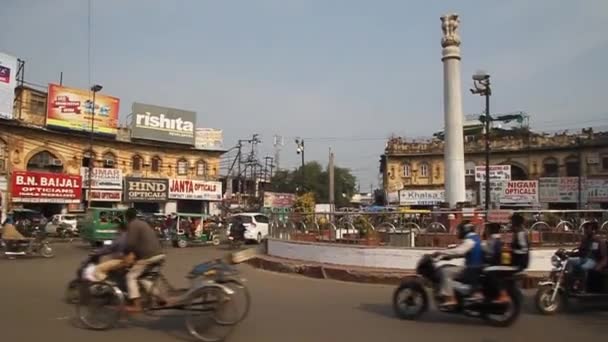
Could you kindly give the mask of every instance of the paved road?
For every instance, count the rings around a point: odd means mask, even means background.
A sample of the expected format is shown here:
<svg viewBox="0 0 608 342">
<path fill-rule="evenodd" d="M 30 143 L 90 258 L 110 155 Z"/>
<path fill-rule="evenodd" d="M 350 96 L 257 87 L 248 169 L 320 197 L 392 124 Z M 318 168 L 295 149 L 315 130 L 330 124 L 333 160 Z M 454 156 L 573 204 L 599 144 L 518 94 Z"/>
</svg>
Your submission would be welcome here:
<svg viewBox="0 0 608 342">
<path fill-rule="evenodd" d="M 405 322 L 394 318 L 391 311 L 390 300 L 393 288 L 389 286 L 356 284 L 311 279 L 256 270 L 246 266 L 240 266 L 252 292 L 253 304 L 249 317 L 234 330 L 228 340 L 233 342 L 246 341 L 353 341 L 403 341 L 413 338 L 417 341 L 509 341 L 518 340 L 533 341 L 598 341 L 608 336 L 608 313 L 598 311 L 548 317 L 536 315 L 529 304 L 525 313 L 513 327 L 505 329 L 487 327 L 479 320 L 431 312 L 421 322 Z M 145 318 L 131 319 L 113 331 L 95 332 L 75 327 L 73 308 L 61 301 L 63 289 L 87 251 L 78 245 L 55 244 L 58 256 L 53 259 L 8 260 L 0 258 L 0 335 L 3 341 L 40 341 L 44 340 L 101 342 L 118 341 L 142 342 L 147 341 L 189 341 L 180 317 Z M 226 251 L 205 247 L 178 250 L 170 249 L 166 275 L 178 285 L 186 285 L 184 276 L 194 263 L 222 255 Z"/>
</svg>

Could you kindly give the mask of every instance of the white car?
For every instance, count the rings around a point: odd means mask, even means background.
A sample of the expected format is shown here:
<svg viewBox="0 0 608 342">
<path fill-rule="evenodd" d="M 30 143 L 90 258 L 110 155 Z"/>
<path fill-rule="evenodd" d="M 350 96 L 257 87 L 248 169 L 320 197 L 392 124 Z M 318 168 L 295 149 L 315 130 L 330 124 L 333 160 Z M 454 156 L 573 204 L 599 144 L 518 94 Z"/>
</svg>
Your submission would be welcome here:
<svg viewBox="0 0 608 342">
<path fill-rule="evenodd" d="M 69 226 L 71 231 L 76 231 L 77 227 L 77 216 L 68 214 L 62 215 L 64 214 L 56 214 L 58 215 L 53 215 L 52 219 L 48 222 L 45 229 L 47 233 L 52 234 L 57 233 L 57 229 L 61 224 Z"/>
<path fill-rule="evenodd" d="M 245 227 L 245 239 L 255 241 L 259 243 L 268 236 L 269 232 L 269 219 L 266 215 L 259 213 L 241 213 L 232 216 L 232 223 L 237 216 L 242 220 Z M 232 226 L 232 224 L 228 228 L 228 235 L 230 235 L 230 229 Z"/>
</svg>

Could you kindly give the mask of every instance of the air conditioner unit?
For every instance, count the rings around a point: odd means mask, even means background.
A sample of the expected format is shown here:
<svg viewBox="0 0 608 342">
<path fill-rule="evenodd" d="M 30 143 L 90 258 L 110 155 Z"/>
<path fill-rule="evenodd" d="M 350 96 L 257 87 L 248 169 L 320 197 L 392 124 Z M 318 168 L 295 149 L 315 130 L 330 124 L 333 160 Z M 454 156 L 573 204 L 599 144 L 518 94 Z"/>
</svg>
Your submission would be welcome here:
<svg viewBox="0 0 608 342">
<path fill-rule="evenodd" d="M 51 159 L 50 164 L 53 166 L 63 166 L 63 162 L 59 159 Z"/>
<path fill-rule="evenodd" d="M 111 159 L 106 159 L 104 162 L 106 166 L 111 167 L 113 167 L 115 163 L 115 161 Z"/>
</svg>

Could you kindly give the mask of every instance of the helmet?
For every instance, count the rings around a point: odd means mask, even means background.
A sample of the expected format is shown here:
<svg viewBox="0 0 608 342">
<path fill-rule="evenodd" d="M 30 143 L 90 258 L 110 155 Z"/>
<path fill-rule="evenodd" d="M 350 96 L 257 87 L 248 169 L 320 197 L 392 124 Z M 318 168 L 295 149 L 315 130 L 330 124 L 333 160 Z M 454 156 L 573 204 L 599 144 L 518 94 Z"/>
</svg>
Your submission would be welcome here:
<svg viewBox="0 0 608 342">
<path fill-rule="evenodd" d="M 463 239 L 464 239 L 467 234 L 475 231 L 475 227 L 470 221 L 466 220 L 457 225 L 457 230 L 458 238 L 462 240 Z"/>
</svg>

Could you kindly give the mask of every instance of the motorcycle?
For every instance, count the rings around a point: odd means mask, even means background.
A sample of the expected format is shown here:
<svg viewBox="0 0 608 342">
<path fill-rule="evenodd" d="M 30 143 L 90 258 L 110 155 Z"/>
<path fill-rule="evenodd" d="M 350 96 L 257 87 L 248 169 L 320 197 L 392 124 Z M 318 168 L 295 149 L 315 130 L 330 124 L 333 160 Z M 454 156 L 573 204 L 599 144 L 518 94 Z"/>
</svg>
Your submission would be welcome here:
<svg viewBox="0 0 608 342">
<path fill-rule="evenodd" d="M 46 238 L 46 233 L 38 227 L 36 227 L 32 234 L 33 238 L 24 240 L 4 240 L 4 255 L 12 259 L 18 256 L 38 256 L 46 258 L 50 258 L 54 257 L 54 252 L 47 239 Z"/>
<path fill-rule="evenodd" d="M 553 268 L 548 278 L 539 282 L 535 298 L 535 305 L 539 312 L 546 315 L 552 315 L 558 313 L 563 308 L 567 306 L 569 300 L 573 299 L 581 302 L 590 301 L 595 302 L 605 300 L 608 302 L 608 282 L 604 280 L 608 278 L 608 273 L 600 271 L 590 270 L 587 276 L 586 283 L 582 284 L 580 277 L 576 277 L 570 270 L 569 263 L 571 258 L 578 255 L 578 249 L 567 251 L 564 249 L 558 249 L 552 257 L 551 261 Z"/>
<path fill-rule="evenodd" d="M 506 327 L 514 323 L 520 314 L 523 296 L 516 284 L 516 275 L 519 271 L 515 268 L 506 266 L 490 266 L 481 270 L 479 278 L 479 286 L 460 284 L 454 288 L 457 305 L 448 307 L 439 307 L 439 310 L 448 313 L 456 313 L 483 319 L 492 326 Z M 436 303 L 440 304 L 444 301 L 440 291 L 442 269 L 456 266 L 452 265 L 437 265 L 438 261 L 447 260 L 446 256 L 435 258 L 430 255 L 424 255 L 419 262 L 416 269 L 417 276 L 413 279 L 407 279 L 402 282 L 395 291 L 393 297 L 393 310 L 399 318 L 409 320 L 416 320 L 429 309 L 429 299 L 427 289 L 430 289 Z M 499 294 L 489 285 L 492 279 L 498 281 L 508 294 L 510 301 L 506 303 L 496 303 L 492 301 Z M 483 293 L 483 298 L 477 298 L 472 295 L 479 290 Z"/>
</svg>

